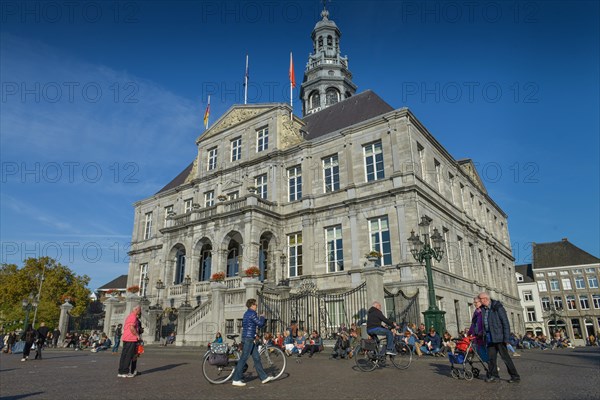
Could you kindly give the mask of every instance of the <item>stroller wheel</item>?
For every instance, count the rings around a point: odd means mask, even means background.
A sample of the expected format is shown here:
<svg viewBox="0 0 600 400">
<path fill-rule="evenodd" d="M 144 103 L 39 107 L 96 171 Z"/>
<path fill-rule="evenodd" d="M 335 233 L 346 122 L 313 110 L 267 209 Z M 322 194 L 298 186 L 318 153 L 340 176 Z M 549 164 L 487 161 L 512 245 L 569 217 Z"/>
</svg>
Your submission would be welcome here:
<svg viewBox="0 0 600 400">
<path fill-rule="evenodd" d="M 474 375 L 472 371 L 466 370 L 464 373 L 464 378 L 469 381 L 473 379 Z"/>
<path fill-rule="evenodd" d="M 458 369 L 454 368 L 452 368 L 451 373 L 452 378 L 457 379 L 461 378 L 460 377 L 460 371 Z"/>
<path fill-rule="evenodd" d="M 480 371 L 478 368 L 473 368 L 472 371 L 474 377 L 477 378 L 479 377 Z"/>
</svg>

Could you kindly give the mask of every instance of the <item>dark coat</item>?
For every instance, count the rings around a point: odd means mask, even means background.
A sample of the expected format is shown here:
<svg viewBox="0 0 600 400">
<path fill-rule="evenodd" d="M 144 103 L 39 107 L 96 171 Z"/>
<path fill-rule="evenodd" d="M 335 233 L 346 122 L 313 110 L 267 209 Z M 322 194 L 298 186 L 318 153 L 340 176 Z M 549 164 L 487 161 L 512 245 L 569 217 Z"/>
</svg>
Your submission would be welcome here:
<svg viewBox="0 0 600 400">
<path fill-rule="evenodd" d="M 264 317 L 259 317 L 256 312 L 250 308 L 248 308 L 243 317 L 242 324 L 242 339 L 251 338 L 255 338 L 257 332 L 257 328 L 264 326 L 266 321 Z"/>
<path fill-rule="evenodd" d="M 381 322 L 383 322 L 389 326 L 393 326 L 394 322 L 385 317 L 385 316 L 379 309 L 375 307 L 371 307 L 368 311 L 367 324 L 367 333 L 370 329 L 382 327 Z"/>
<path fill-rule="evenodd" d="M 485 310 L 488 315 L 488 326 L 486 332 L 489 333 L 490 338 L 489 342 L 494 343 L 507 343 L 510 339 L 510 326 L 506 311 L 501 302 L 495 300 L 491 300 L 490 307 Z"/>
</svg>

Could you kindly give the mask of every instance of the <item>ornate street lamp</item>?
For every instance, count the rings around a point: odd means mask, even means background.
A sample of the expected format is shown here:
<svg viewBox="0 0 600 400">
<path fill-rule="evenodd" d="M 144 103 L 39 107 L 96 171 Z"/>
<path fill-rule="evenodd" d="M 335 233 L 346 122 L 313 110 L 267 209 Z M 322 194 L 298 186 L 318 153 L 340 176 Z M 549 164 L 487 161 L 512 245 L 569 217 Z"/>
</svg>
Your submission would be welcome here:
<svg viewBox="0 0 600 400">
<path fill-rule="evenodd" d="M 30 312 L 32 309 L 37 308 L 38 304 L 38 300 L 31 294 L 28 296 L 29 297 L 22 300 L 22 307 L 25 312 L 26 310 L 24 325 L 24 330 L 26 330 L 28 325 Z"/>
<path fill-rule="evenodd" d="M 281 271 L 281 277 L 279 281 L 278 286 L 289 286 L 289 279 L 285 279 L 285 268 L 287 256 L 283 253 L 280 256 L 280 261 L 282 273 Z"/>
<path fill-rule="evenodd" d="M 445 241 L 442 236 L 435 227 L 430 239 L 429 234 L 429 226 L 432 220 L 428 216 L 423 216 L 419 225 L 423 237 L 423 241 L 412 231 L 408 240 L 410 247 L 410 251 L 414 258 L 421 264 L 425 263 L 428 285 L 428 310 L 423 312 L 426 327 L 434 327 L 440 335 L 445 331 L 445 311 L 439 310 L 436 303 L 435 289 L 432 274 L 432 269 L 431 260 L 434 259 L 439 262 L 442 258 L 444 254 L 443 245 Z"/>
<path fill-rule="evenodd" d="M 547 318 L 549 319 L 548 323 L 548 327 L 550 331 L 550 320 L 552 320 L 554 324 L 554 330 L 550 333 L 551 339 L 556 331 L 557 331 L 558 327 L 558 319 L 563 317 L 562 313 L 563 309 L 562 307 L 556 307 L 555 305 L 551 305 L 547 312 Z"/>
<path fill-rule="evenodd" d="M 189 288 L 191 284 L 191 279 L 189 275 L 186 275 L 182 283 L 186 297 L 185 298 L 185 303 L 182 305 L 185 307 L 191 307 L 189 303 Z"/>
<path fill-rule="evenodd" d="M 156 283 L 155 287 L 157 290 L 157 299 L 156 308 L 160 308 L 160 291 L 164 289 L 166 287 L 160 278 Z"/>
</svg>

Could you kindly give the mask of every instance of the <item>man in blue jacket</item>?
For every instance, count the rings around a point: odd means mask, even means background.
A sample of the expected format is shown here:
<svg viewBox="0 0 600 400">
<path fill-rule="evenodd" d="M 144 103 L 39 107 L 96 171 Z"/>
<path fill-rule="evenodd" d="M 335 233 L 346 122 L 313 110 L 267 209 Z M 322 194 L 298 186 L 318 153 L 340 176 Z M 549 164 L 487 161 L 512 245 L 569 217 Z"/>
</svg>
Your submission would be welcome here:
<svg viewBox="0 0 600 400">
<path fill-rule="evenodd" d="M 486 382 L 497 382 L 499 379 L 497 364 L 497 354 L 499 353 L 506 366 L 511 377 L 508 381 L 510 383 L 516 383 L 520 382 L 520 377 L 509 355 L 506 344 L 510 341 L 510 327 L 506 311 L 501 302 L 491 299 L 488 293 L 483 292 L 478 295 L 482 305 L 484 327 L 486 334 L 487 347 L 489 358 L 489 372 L 490 376 L 486 379 Z"/>
<path fill-rule="evenodd" d="M 244 314 L 242 322 L 242 336 L 241 340 L 243 344 L 243 349 L 241 357 L 237 364 L 234 372 L 232 385 L 242 387 L 246 385 L 242 380 L 243 370 L 250 355 L 252 355 L 256 371 L 260 379 L 263 384 L 267 383 L 274 378 L 267 375 L 262 366 L 259 354 L 258 346 L 258 342 L 255 341 L 257 332 L 257 328 L 264 326 L 266 321 L 263 315 L 259 317 L 256 311 L 257 307 L 257 300 L 253 298 L 247 300 L 246 305 L 248 309 Z"/>
</svg>

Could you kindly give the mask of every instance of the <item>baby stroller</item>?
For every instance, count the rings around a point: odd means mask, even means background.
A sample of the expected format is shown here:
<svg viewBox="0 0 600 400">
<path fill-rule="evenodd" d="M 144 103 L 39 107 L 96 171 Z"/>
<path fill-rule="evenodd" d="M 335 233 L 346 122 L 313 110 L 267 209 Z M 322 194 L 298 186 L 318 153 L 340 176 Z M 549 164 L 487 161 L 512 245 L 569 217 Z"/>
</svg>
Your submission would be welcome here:
<svg viewBox="0 0 600 400">
<path fill-rule="evenodd" d="M 484 370 L 488 373 L 488 369 L 479 355 L 474 348 L 474 336 L 464 337 L 457 341 L 455 353 L 447 353 L 451 364 L 451 376 L 455 379 L 460 379 L 471 380 L 475 377 L 476 379 L 480 374 L 480 369 L 474 366 L 473 364 L 478 362 L 482 365 Z"/>
</svg>

